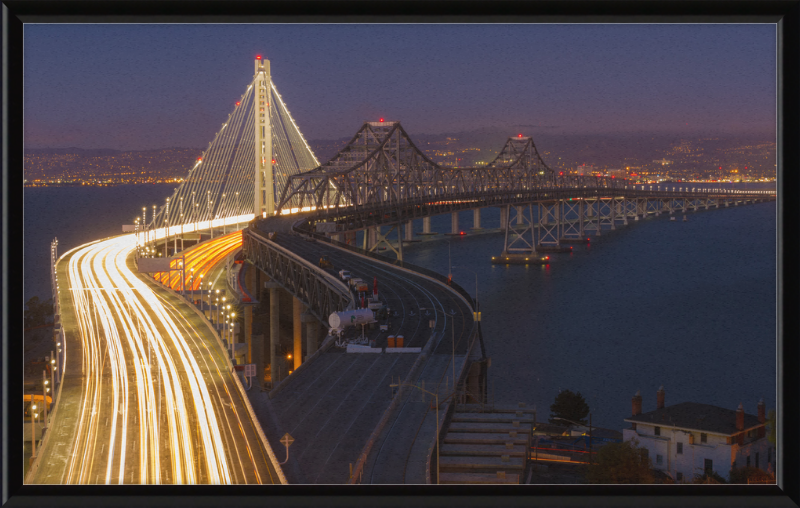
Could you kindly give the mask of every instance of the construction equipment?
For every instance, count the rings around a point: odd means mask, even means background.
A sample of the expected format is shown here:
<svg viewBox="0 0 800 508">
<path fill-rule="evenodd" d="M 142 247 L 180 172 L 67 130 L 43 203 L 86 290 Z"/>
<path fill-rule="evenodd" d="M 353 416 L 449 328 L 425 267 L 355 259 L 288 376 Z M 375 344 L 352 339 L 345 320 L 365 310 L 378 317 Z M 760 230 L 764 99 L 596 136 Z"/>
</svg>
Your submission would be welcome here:
<svg viewBox="0 0 800 508">
<path fill-rule="evenodd" d="M 319 267 L 321 268 L 328 269 L 332 269 L 333 265 L 329 260 L 327 255 L 324 255 L 320 258 L 319 263 Z"/>
</svg>

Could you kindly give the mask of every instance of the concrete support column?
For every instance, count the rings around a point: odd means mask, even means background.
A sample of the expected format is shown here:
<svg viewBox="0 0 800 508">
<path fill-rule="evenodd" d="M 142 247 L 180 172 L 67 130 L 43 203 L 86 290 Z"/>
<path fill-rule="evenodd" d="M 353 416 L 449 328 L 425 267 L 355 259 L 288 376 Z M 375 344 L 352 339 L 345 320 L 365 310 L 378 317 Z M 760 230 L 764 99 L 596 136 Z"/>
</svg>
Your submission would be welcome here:
<svg viewBox="0 0 800 508">
<path fill-rule="evenodd" d="M 451 234 L 456 235 L 459 233 L 459 221 L 458 212 L 452 212 L 451 215 Z"/>
<path fill-rule="evenodd" d="M 252 338 L 252 331 L 253 309 L 251 304 L 244 307 L 245 313 L 245 341 L 247 345 L 246 363 L 253 363 Z M 253 265 L 246 265 L 245 281 L 245 285 L 248 291 L 257 298 L 260 296 L 256 280 L 258 269 Z M 262 372 L 258 375 L 263 375 L 263 369 Z"/>
<path fill-rule="evenodd" d="M 477 230 L 483 229 L 481 227 L 481 209 L 476 209 L 474 210 L 473 211 L 473 220 L 474 224 L 472 228 L 472 229 Z"/>
<path fill-rule="evenodd" d="M 524 206 L 520 206 L 515 208 L 517 212 L 516 221 L 517 226 L 518 225 L 524 225 Z"/>
<path fill-rule="evenodd" d="M 265 358 L 266 356 L 264 352 L 265 338 L 263 334 L 252 335 L 252 359 L 249 363 L 254 363 L 256 367 L 255 385 L 262 390 L 264 389 L 264 376 L 266 365 Z"/>
<path fill-rule="evenodd" d="M 313 315 L 307 313 L 303 314 L 306 325 L 306 343 L 307 357 L 311 356 L 318 349 L 319 327 L 319 323 Z"/>
<path fill-rule="evenodd" d="M 245 341 L 247 345 L 246 363 L 252 363 L 252 343 L 251 339 L 252 331 L 252 322 L 253 310 L 251 305 L 249 305 L 244 307 L 244 325 Z"/>
<path fill-rule="evenodd" d="M 431 234 L 431 217 L 424 217 L 423 220 L 423 234 Z"/>
<path fill-rule="evenodd" d="M 378 235 L 380 232 L 380 226 L 376 226 L 368 229 L 369 235 L 369 242 L 367 248 L 368 251 L 373 248 L 378 242 Z"/>
<path fill-rule="evenodd" d="M 280 342 L 279 331 L 279 297 L 277 285 L 270 285 L 269 290 L 269 322 L 270 336 L 269 345 L 270 349 L 269 354 L 273 387 L 279 382 L 277 364 L 277 350 Z"/>
<path fill-rule="evenodd" d="M 412 221 L 408 221 L 405 226 L 405 237 L 404 239 L 409 241 L 413 240 L 413 219 Z"/>
<path fill-rule="evenodd" d="M 500 208 L 500 227 L 504 229 L 508 227 L 509 223 L 510 205 L 506 205 L 501 207 Z"/>
<path fill-rule="evenodd" d="M 304 308 L 303 303 L 297 298 L 293 297 L 293 370 L 295 370 L 302 364 L 302 315 Z"/>
</svg>

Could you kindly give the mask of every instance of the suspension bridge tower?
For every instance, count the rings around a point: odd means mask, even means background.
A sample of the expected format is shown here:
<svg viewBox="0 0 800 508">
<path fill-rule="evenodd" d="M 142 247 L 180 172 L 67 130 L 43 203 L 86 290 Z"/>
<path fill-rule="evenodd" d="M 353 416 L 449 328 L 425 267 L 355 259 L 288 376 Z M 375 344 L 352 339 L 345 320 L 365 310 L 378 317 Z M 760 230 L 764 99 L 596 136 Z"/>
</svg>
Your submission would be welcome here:
<svg viewBox="0 0 800 508">
<path fill-rule="evenodd" d="M 274 198 L 274 185 L 272 135 L 270 112 L 270 93 L 271 85 L 270 64 L 269 60 L 258 55 L 255 60 L 254 91 L 254 101 L 256 105 L 254 109 L 255 149 L 255 180 L 254 213 L 256 217 L 273 215 L 275 207 Z"/>
</svg>

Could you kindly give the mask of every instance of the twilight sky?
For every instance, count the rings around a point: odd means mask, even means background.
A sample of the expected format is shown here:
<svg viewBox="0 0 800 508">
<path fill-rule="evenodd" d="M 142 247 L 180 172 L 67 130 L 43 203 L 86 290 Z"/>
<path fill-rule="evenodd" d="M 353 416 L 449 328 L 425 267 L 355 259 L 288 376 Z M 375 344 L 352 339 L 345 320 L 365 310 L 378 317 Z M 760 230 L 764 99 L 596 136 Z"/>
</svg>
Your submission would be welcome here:
<svg viewBox="0 0 800 508">
<path fill-rule="evenodd" d="M 776 100 L 776 25 L 171 25 L 24 25 L 25 146 L 133 149 L 176 147 L 205 148 L 252 79 L 255 54 L 271 59 L 272 78 L 306 139 L 332 139 L 352 136 L 365 120 L 400 120 L 411 135 L 456 132 L 488 127 L 528 126 L 526 132 L 598 133 L 640 132 L 774 135 Z"/>
</svg>

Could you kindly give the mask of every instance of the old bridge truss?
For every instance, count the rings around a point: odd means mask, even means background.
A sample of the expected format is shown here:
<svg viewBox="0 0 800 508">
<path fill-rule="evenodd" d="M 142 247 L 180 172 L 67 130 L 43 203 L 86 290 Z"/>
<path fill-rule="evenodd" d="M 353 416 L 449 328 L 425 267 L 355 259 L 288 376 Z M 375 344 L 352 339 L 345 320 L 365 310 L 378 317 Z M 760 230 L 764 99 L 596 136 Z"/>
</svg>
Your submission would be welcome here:
<svg viewBox="0 0 800 508">
<path fill-rule="evenodd" d="M 322 322 L 326 322 L 331 313 L 355 308 L 355 303 L 347 288 L 338 282 L 324 271 L 264 237 L 257 228 L 249 228 L 243 236 L 243 252 L 246 258 L 264 273 L 307 306 L 309 312 Z"/>
<path fill-rule="evenodd" d="M 734 194 L 730 192 L 693 189 L 685 186 L 635 186 L 625 179 L 569 174 L 554 171 L 544 162 L 531 137 L 509 138 L 495 159 L 483 167 L 450 168 L 438 165 L 417 148 L 399 122 L 368 122 L 363 125 L 352 139 L 327 163 L 289 178 L 278 201 L 277 214 L 300 209 L 317 211 L 308 224 L 314 231 L 332 234 L 368 229 L 376 231 L 372 237 L 391 245 L 378 228 L 386 224 L 397 230 L 399 251 L 392 249 L 402 257 L 401 225 L 417 218 L 493 206 L 504 208 L 503 226 L 507 229 L 506 249 L 535 252 L 536 245 L 558 247 L 562 240 L 583 238 L 587 230 L 596 234 L 648 214 L 671 213 L 765 197 L 752 194 Z M 374 249 L 376 244 L 365 240 L 367 250 Z M 516 220 L 508 217 L 516 211 Z"/>
</svg>

